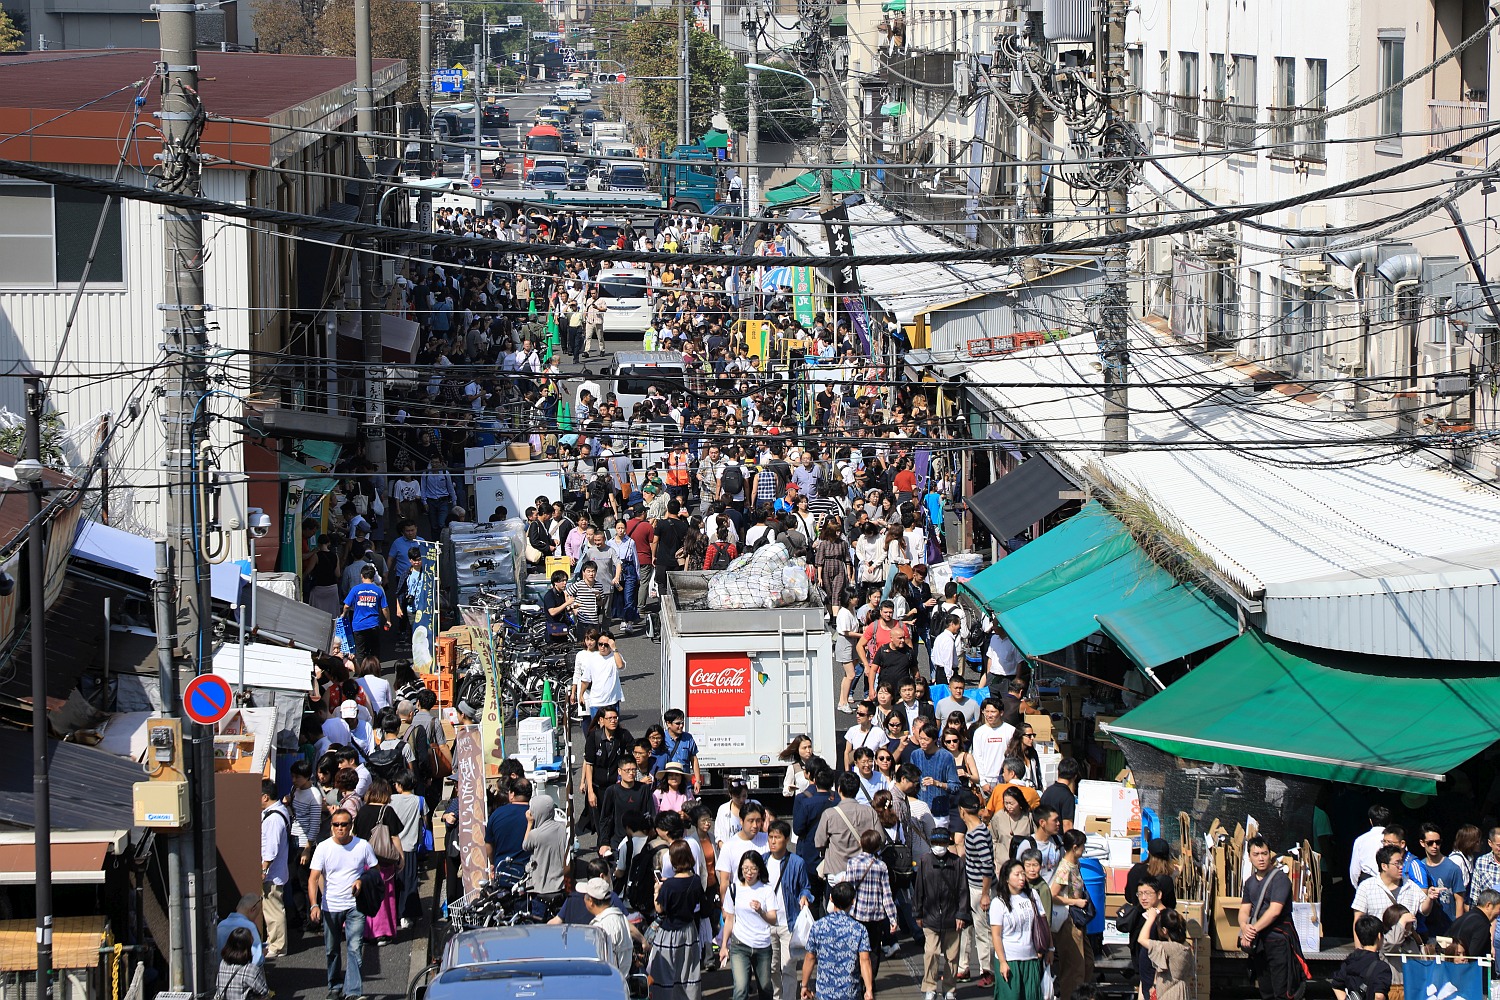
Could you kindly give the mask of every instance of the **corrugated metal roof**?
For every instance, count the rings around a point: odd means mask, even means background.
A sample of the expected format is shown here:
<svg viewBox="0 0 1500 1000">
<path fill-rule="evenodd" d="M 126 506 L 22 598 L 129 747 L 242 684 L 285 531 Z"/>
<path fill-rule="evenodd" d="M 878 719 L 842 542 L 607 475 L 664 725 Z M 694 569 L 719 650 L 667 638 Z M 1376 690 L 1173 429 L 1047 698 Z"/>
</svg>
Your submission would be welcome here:
<svg viewBox="0 0 1500 1000">
<path fill-rule="evenodd" d="M 1012 286 L 1021 279 L 1018 271 L 989 264 L 965 262 L 948 264 L 920 263 L 859 267 L 860 287 L 904 324 L 912 322 L 917 314 L 933 307 Z M 921 225 L 902 221 L 901 217 L 877 204 L 865 202 L 848 209 L 855 255 L 948 252 L 959 248 Z M 786 228 L 808 255 L 826 255 L 827 247 L 821 222 L 814 214 L 813 221 L 793 222 Z"/>
<path fill-rule="evenodd" d="M 1202 450 L 1142 451 L 1106 455 L 1091 443 L 1103 441 L 1102 382 L 1094 336 L 1086 334 L 969 367 L 972 390 L 1038 439 L 1054 441 L 1057 460 L 1079 477 L 1090 462 L 1147 500 L 1245 594 L 1264 598 L 1267 632 L 1304 643 L 1381 654 L 1457 659 L 1500 659 L 1500 615 L 1479 615 L 1476 604 L 1500 604 L 1500 492 L 1460 477 L 1441 463 L 1387 462 L 1382 451 L 1360 441 L 1380 433 L 1379 425 L 1344 420 L 1275 391 L 1256 394 L 1248 377 L 1207 357 L 1189 352 L 1143 327 L 1132 332 L 1131 440 L 1203 444 Z M 1292 444 L 1254 452 L 1222 443 L 1288 441 Z M 1347 468 L 1288 463 L 1352 462 Z M 986 388 L 986 383 L 1021 383 L 1019 388 Z M 1495 589 L 1494 597 L 1479 596 L 1476 590 Z"/>
<path fill-rule="evenodd" d="M 138 763 L 80 744 L 51 741 L 48 748 L 52 828 L 60 830 L 132 829 L 134 824 L 132 785 L 147 778 Z M 7 764 L 0 772 L 0 822 L 29 829 L 33 824 L 31 733 L 0 727 L 0 756 Z"/>
</svg>

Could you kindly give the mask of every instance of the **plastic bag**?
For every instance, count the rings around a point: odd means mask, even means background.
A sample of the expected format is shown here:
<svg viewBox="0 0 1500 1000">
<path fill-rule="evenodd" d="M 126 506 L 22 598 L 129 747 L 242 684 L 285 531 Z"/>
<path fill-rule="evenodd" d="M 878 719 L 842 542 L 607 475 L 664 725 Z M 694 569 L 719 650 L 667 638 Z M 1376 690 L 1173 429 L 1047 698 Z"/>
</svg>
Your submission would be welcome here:
<svg viewBox="0 0 1500 1000">
<path fill-rule="evenodd" d="M 1044 964 L 1041 982 L 1041 994 L 1042 1000 L 1055 1000 L 1056 990 L 1056 980 L 1052 965 Z"/>
<path fill-rule="evenodd" d="M 792 939 L 795 946 L 803 951 L 807 950 L 810 936 L 814 925 L 814 920 L 810 908 L 799 908 L 799 912 L 792 928 Z"/>
</svg>

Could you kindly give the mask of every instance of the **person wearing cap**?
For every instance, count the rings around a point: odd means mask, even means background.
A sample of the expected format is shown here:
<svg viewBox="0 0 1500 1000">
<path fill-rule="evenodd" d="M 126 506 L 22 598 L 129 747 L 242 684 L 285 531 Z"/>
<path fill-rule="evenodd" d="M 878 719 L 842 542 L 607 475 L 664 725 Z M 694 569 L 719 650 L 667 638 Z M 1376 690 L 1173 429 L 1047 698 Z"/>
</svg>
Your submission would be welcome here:
<svg viewBox="0 0 1500 1000">
<path fill-rule="evenodd" d="M 606 939 L 611 964 L 625 977 L 629 976 L 633 965 L 634 949 L 628 921 L 621 909 L 612 902 L 614 896 L 609 881 L 601 876 L 585 880 L 579 887 L 586 907 L 591 916 L 590 925 L 599 928 Z"/>
<path fill-rule="evenodd" d="M 955 973 L 961 961 L 960 946 L 969 917 L 968 892 L 965 886 L 965 862 L 952 852 L 953 837 L 947 829 L 939 828 L 932 832 L 929 851 L 917 852 L 912 890 L 913 915 L 924 937 L 924 957 L 922 982 L 923 1000 L 954 1000 L 956 986 Z"/>
<path fill-rule="evenodd" d="M 796 482 L 788 482 L 784 489 L 783 496 L 774 501 L 773 508 L 778 513 L 795 513 L 800 489 Z"/>
</svg>

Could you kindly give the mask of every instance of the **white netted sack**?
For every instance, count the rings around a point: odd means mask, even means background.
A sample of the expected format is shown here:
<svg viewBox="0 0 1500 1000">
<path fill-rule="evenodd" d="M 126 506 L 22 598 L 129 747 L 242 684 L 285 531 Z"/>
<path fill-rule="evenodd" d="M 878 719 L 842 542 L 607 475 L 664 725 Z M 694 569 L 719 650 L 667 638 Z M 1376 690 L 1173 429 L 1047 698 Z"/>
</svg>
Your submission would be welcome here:
<svg viewBox="0 0 1500 1000">
<path fill-rule="evenodd" d="M 733 610 L 755 608 L 773 608 L 783 604 L 786 587 L 782 571 L 790 566 L 786 547 L 776 542 L 736 558 L 727 569 L 713 575 L 709 582 L 706 598 L 708 608 L 716 610 Z"/>
</svg>

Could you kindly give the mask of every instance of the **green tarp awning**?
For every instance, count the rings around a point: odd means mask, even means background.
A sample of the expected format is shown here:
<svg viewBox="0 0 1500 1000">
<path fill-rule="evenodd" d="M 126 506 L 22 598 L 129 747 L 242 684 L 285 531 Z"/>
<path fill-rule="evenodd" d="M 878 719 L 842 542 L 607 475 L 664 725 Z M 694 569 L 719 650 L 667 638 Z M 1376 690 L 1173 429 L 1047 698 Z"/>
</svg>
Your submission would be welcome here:
<svg viewBox="0 0 1500 1000">
<path fill-rule="evenodd" d="M 1172 754 L 1194 760 L 1425 794 L 1433 794 L 1440 777 L 1500 739 L 1500 677 L 1486 667 L 1449 661 L 1421 661 L 1373 657 L 1297 647 L 1296 653 L 1252 631 L 1242 636 L 1163 691 L 1107 727 L 1110 734 L 1144 742 Z"/>
<path fill-rule="evenodd" d="M 764 201 L 769 206 L 778 206 L 818 197 L 820 190 L 819 172 L 809 171 L 784 184 L 765 192 Z M 832 185 L 835 193 L 847 193 L 860 191 L 862 184 L 860 171 L 846 168 L 835 168 L 832 172 Z"/>
<path fill-rule="evenodd" d="M 1239 631 L 1236 621 L 1215 602 L 1192 586 L 1178 586 L 1151 599 L 1097 615 L 1098 625 L 1138 667 L 1148 670 L 1234 637 Z"/>
<path fill-rule="evenodd" d="M 993 613 L 1002 613 L 1079 579 L 1135 549 L 1135 544 L 1125 527 L 1097 501 L 1091 501 L 1070 518 L 981 572 L 962 585 L 976 601 Z"/>
<path fill-rule="evenodd" d="M 1029 656 L 1045 654 L 1080 641 L 1099 630 L 1095 616 L 1143 602 L 1172 589 L 1176 582 L 1131 541 L 1130 548 L 1120 557 L 1063 585 L 1000 614 L 999 619 L 1011 639 L 1022 652 Z"/>
<path fill-rule="evenodd" d="M 710 149 L 723 149 L 727 148 L 729 135 L 726 132 L 715 129 L 710 129 L 700 140 L 700 144 L 703 148 Z"/>
</svg>

